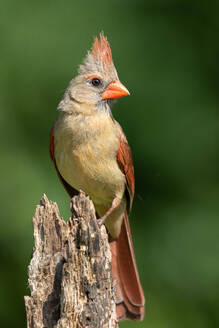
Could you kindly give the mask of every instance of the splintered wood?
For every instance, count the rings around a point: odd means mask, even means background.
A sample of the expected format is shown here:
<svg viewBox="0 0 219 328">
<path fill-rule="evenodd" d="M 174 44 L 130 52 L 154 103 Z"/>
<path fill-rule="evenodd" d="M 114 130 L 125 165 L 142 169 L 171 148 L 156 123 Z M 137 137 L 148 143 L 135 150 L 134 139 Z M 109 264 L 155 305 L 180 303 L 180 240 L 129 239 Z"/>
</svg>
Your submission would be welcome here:
<svg viewBox="0 0 219 328">
<path fill-rule="evenodd" d="M 97 223 L 94 207 L 91 201 L 82 192 L 80 195 L 74 197 L 71 203 L 72 216 L 67 223 L 60 216 L 57 204 L 48 200 L 44 194 L 33 218 L 34 238 L 35 243 L 32 258 L 29 267 L 29 277 L 28 281 L 31 292 L 31 296 L 25 296 L 25 302 L 28 328 L 83 328 L 87 327 L 94 328 L 117 328 L 115 300 L 115 285 L 112 277 L 111 262 L 111 255 L 106 230 L 103 225 L 100 229 Z"/>
</svg>

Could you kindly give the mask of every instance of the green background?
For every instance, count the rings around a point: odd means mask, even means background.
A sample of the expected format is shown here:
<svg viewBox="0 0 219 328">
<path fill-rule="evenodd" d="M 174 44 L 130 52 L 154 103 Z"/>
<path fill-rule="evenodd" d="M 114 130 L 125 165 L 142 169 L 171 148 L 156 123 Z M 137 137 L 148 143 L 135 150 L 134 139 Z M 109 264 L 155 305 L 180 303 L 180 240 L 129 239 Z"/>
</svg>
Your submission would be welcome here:
<svg viewBox="0 0 219 328">
<path fill-rule="evenodd" d="M 179 328 L 202 327 L 215 328 L 219 326 L 219 177 L 219 95 L 218 91 L 219 73 L 219 19 L 219 1 L 206 2 L 179 0 L 144 0 L 80 1 L 68 0 L 0 1 L 0 80 L 1 182 L 0 267 L 0 326 L 6 328 L 26 326 L 23 296 L 29 294 L 27 279 L 27 268 L 31 255 L 33 245 L 31 220 L 42 193 L 46 193 L 49 199 L 57 201 L 64 217 L 69 218 L 69 198 L 59 182 L 48 154 L 49 130 L 57 114 L 56 108 L 70 79 L 75 75 L 76 69 L 91 46 L 93 37 L 103 29 L 111 44 L 114 60 L 121 80 L 130 91 L 132 95 L 118 101 L 113 110 L 114 115 L 124 129 L 132 149 L 135 164 L 136 186 L 136 195 L 131 218 L 131 224 L 138 265 L 146 297 L 146 317 L 142 323 L 122 323 L 120 327 Z"/>
</svg>

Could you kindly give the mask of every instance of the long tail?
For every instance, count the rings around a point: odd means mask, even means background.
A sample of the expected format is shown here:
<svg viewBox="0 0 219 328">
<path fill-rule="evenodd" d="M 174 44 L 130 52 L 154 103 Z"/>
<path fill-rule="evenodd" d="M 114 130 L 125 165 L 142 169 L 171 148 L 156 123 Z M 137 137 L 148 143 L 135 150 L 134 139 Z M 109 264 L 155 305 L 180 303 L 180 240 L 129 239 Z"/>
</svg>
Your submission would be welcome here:
<svg viewBox="0 0 219 328">
<path fill-rule="evenodd" d="M 112 256 L 112 268 L 113 276 L 116 281 L 116 290 L 117 318 L 119 321 L 126 320 L 143 320 L 144 316 L 144 306 L 145 300 L 137 269 L 131 235 L 128 217 L 127 213 L 125 212 L 124 218 L 119 237 L 117 240 L 111 242 L 110 245 Z"/>
</svg>

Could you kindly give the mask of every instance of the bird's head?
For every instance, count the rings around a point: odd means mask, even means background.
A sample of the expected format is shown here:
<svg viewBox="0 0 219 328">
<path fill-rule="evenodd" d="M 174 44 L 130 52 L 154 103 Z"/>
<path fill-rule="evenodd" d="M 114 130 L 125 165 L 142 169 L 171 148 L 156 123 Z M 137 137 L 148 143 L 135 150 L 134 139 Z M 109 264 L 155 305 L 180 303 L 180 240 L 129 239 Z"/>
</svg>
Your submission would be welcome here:
<svg viewBox="0 0 219 328">
<path fill-rule="evenodd" d="M 61 102 L 60 103 L 58 108 L 63 111 L 67 112 L 72 111 L 81 104 L 85 104 L 95 109 L 100 110 L 108 108 L 112 100 L 128 95 L 129 95 L 129 92 L 119 80 L 112 58 L 110 46 L 106 37 L 101 32 L 99 40 L 96 36 L 91 52 L 89 51 L 82 65 L 79 65 L 78 74 L 70 83 Z"/>
</svg>

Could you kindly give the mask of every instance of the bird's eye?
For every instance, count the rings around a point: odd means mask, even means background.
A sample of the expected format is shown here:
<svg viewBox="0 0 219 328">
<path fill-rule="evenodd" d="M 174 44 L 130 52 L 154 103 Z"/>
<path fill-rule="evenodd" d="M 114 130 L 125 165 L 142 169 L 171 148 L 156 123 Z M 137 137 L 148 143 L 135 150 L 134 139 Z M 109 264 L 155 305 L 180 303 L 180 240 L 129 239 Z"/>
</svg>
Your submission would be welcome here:
<svg viewBox="0 0 219 328">
<path fill-rule="evenodd" d="M 101 84 L 101 80 L 98 78 L 93 78 L 91 81 L 92 85 L 96 87 L 100 85 Z"/>
</svg>

